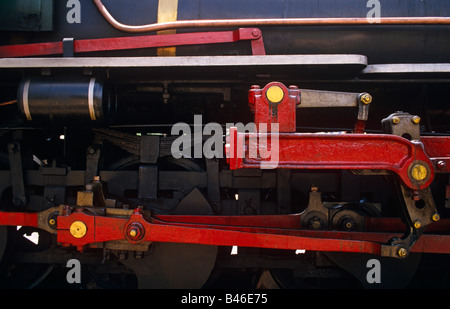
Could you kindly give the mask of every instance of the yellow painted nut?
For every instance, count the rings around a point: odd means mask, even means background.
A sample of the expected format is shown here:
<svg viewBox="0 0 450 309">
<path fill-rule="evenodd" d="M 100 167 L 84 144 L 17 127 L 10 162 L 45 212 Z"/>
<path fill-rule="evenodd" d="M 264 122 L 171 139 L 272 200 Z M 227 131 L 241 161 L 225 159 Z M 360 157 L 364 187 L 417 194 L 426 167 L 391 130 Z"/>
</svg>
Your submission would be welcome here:
<svg viewBox="0 0 450 309">
<path fill-rule="evenodd" d="M 419 222 L 418 220 L 414 222 L 414 226 L 417 230 L 418 229 L 422 226 L 420 220 Z"/>
<path fill-rule="evenodd" d="M 424 180 L 427 176 L 428 174 L 427 170 L 425 166 L 421 164 L 416 164 L 412 167 L 411 171 L 411 175 L 413 178 L 414 179 L 418 181 Z"/>
<path fill-rule="evenodd" d="M 401 257 L 406 257 L 408 252 L 405 248 L 399 248 L 397 252 L 398 256 Z"/>
<path fill-rule="evenodd" d="M 372 96 L 370 94 L 366 93 L 362 95 L 361 98 L 361 102 L 364 104 L 368 104 L 372 102 Z"/>
<path fill-rule="evenodd" d="M 411 121 L 415 124 L 419 124 L 421 119 L 420 118 L 419 116 L 415 116 L 411 118 Z"/>
<path fill-rule="evenodd" d="M 136 237 L 137 233 L 137 230 L 135 229 L 131 229 L 129 232 L 129 236 L 132 237 Z"/>
<path fill-rule="evenodd" d="M 432 219 L 435 223 L 436 222 L 440 220 L 440 215 L 437 213 L 436 213 L 432 215 Z"/>
<path fill-rule="evenodd" d="M 400 123 L 400 118 L 398 116 L 394 116 L 392 119 L 393 124 L 397 124 Z"/>
<path fill-rule="evenodd" d="M 84 222 L 79 221 L 75 221 L 71 224 L 70 228 L 70 232 L 73 237 L 77 238 L 81 238 L 85 236 L 87 232 L 87 227 Z"/>
<path fill-rule="evenodd" d="M 50 225 L 55 225 L 56 224 L 56 220 L 54 219 L 50 219 L 49 222 Z"/>
<path fill-rule="evenodd" d="M 269 101 L 273 103 L 277 103 L 282 101 L 284 97 L 284 92 L 282 88 L 278 86 L 275 85 L 268 88 L 268 89 L 266 92 L 266 96 Z"/>
</svg>

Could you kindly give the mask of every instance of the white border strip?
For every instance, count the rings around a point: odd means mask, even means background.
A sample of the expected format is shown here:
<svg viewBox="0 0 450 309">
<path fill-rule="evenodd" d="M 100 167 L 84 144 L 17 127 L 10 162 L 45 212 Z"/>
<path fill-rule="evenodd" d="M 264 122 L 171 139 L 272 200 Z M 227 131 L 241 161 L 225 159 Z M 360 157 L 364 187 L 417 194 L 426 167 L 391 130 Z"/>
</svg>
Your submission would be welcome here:
<svg viewBox="0 0 450 309">
<path fill-rule="evenodd" d="M 318 65 L 358 65 L 367 66 L 367 57 L 361 55 L 349 54 L 335 55 L 337 54 L 322 54 L 318 55 L 276 55 L 254 56 L 209 56 L 187 57 L 182 56 L 178 57 L 83 57 L 51 58 L 0 58 L 0 69 L 7 68 L 49 68 L 88 67 L 120 68 L 125 67 L 129 68 L 176 67 L 209 67 L 262 66 L 271 65 L 275 66 Z"/>
</svg>

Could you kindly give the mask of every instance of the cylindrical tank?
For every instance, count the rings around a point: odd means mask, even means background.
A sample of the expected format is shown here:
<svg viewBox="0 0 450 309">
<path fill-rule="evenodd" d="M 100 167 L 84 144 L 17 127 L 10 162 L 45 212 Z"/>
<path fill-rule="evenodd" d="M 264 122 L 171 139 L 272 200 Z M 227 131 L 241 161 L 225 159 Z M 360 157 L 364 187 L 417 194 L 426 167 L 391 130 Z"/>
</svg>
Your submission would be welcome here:
<svg viewBox="0 0 450 309">
<path fill-rule="evenodd" d="M 26 120 L 41 124 L 79 124 L 96 123 L 103 124 L 108 123 L 112 120 L 115 110 L 115 100 L 111 99 L 109 92 L 105 90 L 103 83 L 94 77 L 86 76 L 81 76 L 77 77 L 71 76 L 70 78 L 58 77 L 34 77 L 23 79 L 19 85 L 17 94 L 19 111 L 23 114 Z"/>
<path fill-rule="evenodd" d="M 381 25 L 369 24 L 360 26 L 308 26 L 286 27 L 262 27 L 267 54 L 361 54 L 367 56 L 369 64 L 382 63 L 429 63 L 450 62 L 450 25 Z M 373 17 L 376 12 L 372 11 L 376 8 L 381 17 L 403 17 L 450 16 L 450 1 L 443 0 L 273 0 L 177 0 L 177 20 L 215 19 L 284 18 L 368 17 Z M 64 38 L 84 39 L 139 35 L 122 32 L 112 27 L 101 15 L 91 0 L 79 1 L 79 23 L 67 17 L 73 8 L 67 5 L 67 1 L 54 1 L 54 32 L 14 33 L 14 39 L 17 43 L 21 35 L 26 42 L 60 41 Z M 156 23 L 158 15 L 158 0 L 103 0 L 104 5 L 115 19 L 123 24 L 138 25 Z M 249 46 L 244 42 L 230 44 L 221 44 L 213 46 L 195 46 L 177 47 L 177 55 L 186 55 L 249 54 Z M 156 54 L 154 49 L 113 53 L 113 55 L 152 56 Z M 180 29 L 176 32 L 205 31 L 209 29 Z"/>
</svg>

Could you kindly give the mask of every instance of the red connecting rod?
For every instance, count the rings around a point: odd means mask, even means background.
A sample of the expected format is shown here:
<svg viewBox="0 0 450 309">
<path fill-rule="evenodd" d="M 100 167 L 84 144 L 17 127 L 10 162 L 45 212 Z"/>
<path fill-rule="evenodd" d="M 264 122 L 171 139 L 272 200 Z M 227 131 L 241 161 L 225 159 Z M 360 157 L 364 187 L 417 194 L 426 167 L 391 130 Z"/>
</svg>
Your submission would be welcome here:
<svg viewBox="0 0 450 309">
<path fill-rule="evenodd" d="M 421 142 L 410 141 L 397 136 L 385 134 L 336 134 L 282 133 L 247 133 L 237 132 L 237 128 L 230 128 L 230 134 L 227 145 L 227 157 L 231 169 L 248 168 L 278 168 L 301 169 L 314 169 L 387 170 L 397 173 L 408 188 L 415 190 L 420 190 L 426 188 L 432 183 L 435 172 L 432 162 L 426 153 Z M 270 154 L 276 154 L 276 157 L 258 153 L 268 148 Z M 252 156 L 252 150 L 258 150 L 253 152 L 256 156 Z M 450 144 L 449 139 L 444 142 Z M 260 147 L 264 142 L 264 148 Z"/>
<path fill-rule="evenodd" d="M 144 242 L 170 242 L 203 244 L 210 245 L 252 247 L 295 250 L 300 249 L 318 251 L 351 252 L 361 253 L 382 254 L 383 245 L 394 236 L 401 236 L 405 226 L 399 219 L 379 218 L 370 218 L 366 219 L 366 232 L 323 231 L 305 230 L 301 228 L 301 214 L 287 215 L 247 216 L 177 216 L 167 215 L 145 218 L 138 208 L 127 218 L 108 217 L 100 215 L 94 215 L 92 211 L 82 208 L 72 210 L 67 206 L 36 213 L 24 213 L 0 212 L 0 225 L 23 225 L 44 229 L 56 234 L 58 242 L 66 246 L 76 246 L 80 251 L 87 245 L 109 241 L 126 240 L 134 245 Z M 412 252 L 450 253 L 450 235 L 437 234 L 450 230 L 450 220 L 442 219 L 429 228 L 429 232 L 434 234 L 424 234 L 412 248 Z M 56 210 L 60 211 L 60 215 L 56 217 L 56 228 L 52 230 L 49 226 L 49 222 L 43 219 Z"/>
</svg>

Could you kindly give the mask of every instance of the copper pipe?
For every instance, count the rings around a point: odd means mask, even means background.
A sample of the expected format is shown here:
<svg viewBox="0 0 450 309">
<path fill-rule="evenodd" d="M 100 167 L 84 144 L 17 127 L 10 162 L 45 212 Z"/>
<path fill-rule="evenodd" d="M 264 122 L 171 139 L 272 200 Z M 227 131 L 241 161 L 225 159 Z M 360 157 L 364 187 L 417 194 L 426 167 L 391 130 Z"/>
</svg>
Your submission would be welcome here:
<svg viewBox="0 0 450 309">
<path fill-rule="evenodd" d="M 122 31 L 127 32 L 139 33 L 144 32 L 154 32 L 164 30 L 187 28 L 201 28 L 224 27 L 244 27 L 267 26 L 287 26 L 328 25 L 339 25 L 343 26 L 350 25 L 450 25 L 450 17 L 390 17 L 380 18 L 379 23 L 370 23 L 368 18 L 349 17 L 347 18 L 289 18 L 267 19 L 237 19 L 215 20 L 191 20 L 168 22 L 134 26 L 132 25 L 126 25 L 119 22 L 112 16 L 100 0 L 93 0 L 99 11 L 106 20 L 115 28 Z"/>
<path fill-rule="evenodd" d="M 0 103 L 0 106 L 3 106 L 15 104 L 17 103 L 17 100 L 13 100 L 9 101 Z"/>
</svg>

